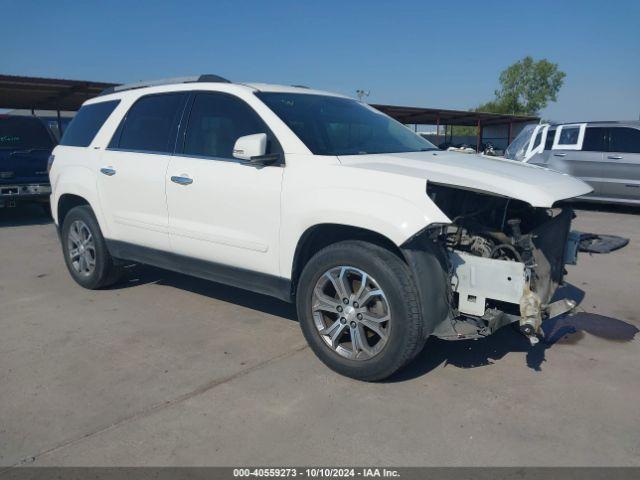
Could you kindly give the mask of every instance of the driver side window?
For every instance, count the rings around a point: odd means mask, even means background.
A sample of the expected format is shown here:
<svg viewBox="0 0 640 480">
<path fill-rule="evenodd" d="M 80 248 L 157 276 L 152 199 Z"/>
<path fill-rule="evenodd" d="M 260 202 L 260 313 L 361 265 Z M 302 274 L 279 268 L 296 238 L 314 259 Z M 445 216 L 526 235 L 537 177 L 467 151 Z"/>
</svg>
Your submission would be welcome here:
<svg viewBox="0 0 640 480">
<path fill-rule="evenodd" d="M 187 155 L 225 159 L 233 159 L 233 147 L 238 138 L 247 135 L 259 133 L 266 133 L 268 138 L 267 153 L 276 153 L 282 151 L 275 138 L 266 125 L 253 109 L 243 101 L 231 95 L 222 93 L 196 93 L 187 124 L 183 153 Z"/>
</svg>

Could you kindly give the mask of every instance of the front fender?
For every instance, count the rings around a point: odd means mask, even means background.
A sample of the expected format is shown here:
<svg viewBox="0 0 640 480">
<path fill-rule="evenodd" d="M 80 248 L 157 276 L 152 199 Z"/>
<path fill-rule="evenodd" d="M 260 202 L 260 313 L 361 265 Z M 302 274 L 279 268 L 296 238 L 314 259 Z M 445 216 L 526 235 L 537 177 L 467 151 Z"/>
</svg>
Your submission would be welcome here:
<svg viewBox="0 0 640 480">
<path fill-rule="evenodd" d="M 429 225 L 435 223 L 448 223 L 449 219 L 430 201 L 426 194 L 424 183 L 421 187 L 413 185 L 421 190 L 422 194 L 413 199 L 409 196 L 401 196 L 393 193 L 369 189 L 365 187 L 357 188 L 344 186 L 318 187 L 298 193 L 289 192 L 284 194 L 281 236 L 280 272 L 283 277 L 290 278 L 297 245 L 305 232 L 312 227 L 322 224 L 336 224 L 360 228 L 379 233 L 398 246 Z"/>
</svg>

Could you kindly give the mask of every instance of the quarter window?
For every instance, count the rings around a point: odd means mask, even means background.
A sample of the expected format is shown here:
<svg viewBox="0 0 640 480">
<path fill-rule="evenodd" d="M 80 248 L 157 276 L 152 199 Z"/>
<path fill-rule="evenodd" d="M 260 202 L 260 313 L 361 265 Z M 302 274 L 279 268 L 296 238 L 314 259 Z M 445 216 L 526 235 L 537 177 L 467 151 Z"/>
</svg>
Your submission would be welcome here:
<svg viewBox="0 0 640 480">
<path fill-rule="evenodd" d="M 121 149 L 160 153 L 171 153 L 174 149 L 179 121 L 181 117 L 186 96 L 183 92 L 166 94 L 151 95 L 140 98 L 130 109 L 116 133 L 111 145 Z"/>
<path fill-rule="evenodd" d="M 266 133 L 268 137 L 267 153 L 275 153 L 280 151 L 279 145 L 265 124 L 253 109 L 243 101 L 230 95 L 221 93 L 199 93 L 195 97 L 187 126 L 184 147 L 184 154 L 229 159 L 233 159 L 233 148 L 236 140 L 242 136 L 259 133 Z"/>
<path fill-rule="evenodd" d="M 61 145 L 82 147 L 86 147 L 90 145 L 98 131 L 120 102 L 119 100 L 114 100 L 90 104 L 82 107 L 74 117 L 69 126 L 65 129 L 64 134 L 60 142 Z"/>
<path fill-rule="evenodd" d="M 611 128 L 610 148 L 608 149 L 613 152 L 630 153 L 640 153 L 640 130 L 622 127 Z"/>
</svg>

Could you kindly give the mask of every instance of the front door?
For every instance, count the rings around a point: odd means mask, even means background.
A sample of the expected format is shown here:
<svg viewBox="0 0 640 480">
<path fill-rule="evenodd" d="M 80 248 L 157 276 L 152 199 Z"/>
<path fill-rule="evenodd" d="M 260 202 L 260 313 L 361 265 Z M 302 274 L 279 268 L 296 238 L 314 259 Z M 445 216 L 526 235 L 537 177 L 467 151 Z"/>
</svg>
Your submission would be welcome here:
<svg viewBox="0 0 640 480">
<path fill-rule="evenodd" d="M 108 147 L 101 156 L 98 177 L 98 191 L 103 212 L 108 226 L 110 239 L 166 251 L 170 250 L 168 231 L 168 215 L 165 188 L 165 177 L 175 143 L 179 121 L 183 111 L 187 95 L 182 93 L 171 93 L 145 96 L 135 102 L 122 121 Z"/>
<path fill-rule="evenodd" d="M 602 166 L 602 142 L 603 134 L 599 128 L 587 127 L 586 123 L 580 124 L 568 124 L 558 126 L 555 132 L 552 149 L 548 156 L 548 168 L 567 173 L 584 181 L 595 190 L 587 196 L 602 196 L 602 177 L 603 173 Z"/>
<path fill-rule="evenodd" d="M 235 96 L 218 92 L 197 92 L 193 97 L 189 115 L 178 152 L 170 161 L 166 179 L 170 239 L 173 252 L 180 255 L 278 276 L 278 243 L 280 223 L 280 204 L 283 164 L 260 167 L 252 166 L 245 162 L 234 158 L 232 153 L 235 142 L 241 136 L 258 133 L 267 133 L 269 140 L 269 153 L 281 153 L 279 144 L 264 122 L 250 106 Z"/>
<path fill-rule="evenodd" d="M 608 151 L 605 153 L 603 162 L 606 175 L 604 179 L 605 196 L 621 200 L 640 201 L 640 128 L 622 127 L 610 127 L 610 138 Z"/>
</svg>

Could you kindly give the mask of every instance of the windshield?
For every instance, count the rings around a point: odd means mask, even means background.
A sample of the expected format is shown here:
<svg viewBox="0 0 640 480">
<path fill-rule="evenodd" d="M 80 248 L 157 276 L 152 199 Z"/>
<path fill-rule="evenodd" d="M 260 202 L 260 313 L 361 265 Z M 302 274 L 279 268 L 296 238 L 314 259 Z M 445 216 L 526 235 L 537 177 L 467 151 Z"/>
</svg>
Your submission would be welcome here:
<svg viewBox="0 0 640 480">
<path fill-rule="evenodd" d="M 259 92 L 255 94 L 283 120 L 308 148 L 315 155 L 353 155 L 438 150 L 435 146 L 396 121 L 369 106 L 350 99 L 322 95 L 264 92 Z"/>
<path fill-rule="evenodd" d="M 8 116 L 0 116 L 0 149 L 49 149 L 53 147 L 53 142 L 44 124 L 37 119 L 32 117 Z"/>
<path fill-rule="evenodd" d="M 527 149 L 533 132 L 538 125 L 530 124 L 525 126 L 508 147 L 505 151 L 505 158 L 520 161 L 524 161 Z"/>
</svg>

